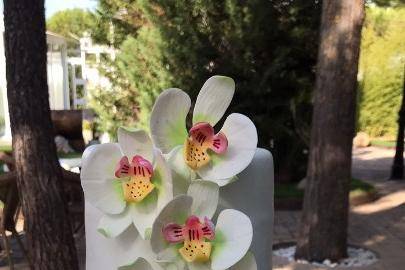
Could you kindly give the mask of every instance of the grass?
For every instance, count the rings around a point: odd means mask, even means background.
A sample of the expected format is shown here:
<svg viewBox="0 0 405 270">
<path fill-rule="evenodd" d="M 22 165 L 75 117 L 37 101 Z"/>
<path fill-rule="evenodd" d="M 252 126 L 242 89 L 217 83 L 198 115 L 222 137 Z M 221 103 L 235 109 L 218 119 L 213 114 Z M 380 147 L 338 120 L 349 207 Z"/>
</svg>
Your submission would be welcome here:
<svg viewBox="0 0 405 270">
<path fill-rule="evenodd" d="M 304 193 L 305 192 L 297 187 L 297 183 L 289 183 L 287 184 L 275 184 L 275 191 L 274 193 L 275 199 L 299 199 L 303 198 Z M 352 179 L 351 183 L 350 184 L 350 196 L 355 196 L 371 192 L 375 192 L 375 187 L 367 183 L 357 179 Z"/>
<path fill-rule="evenodd" d="M 12 146 L 7 144 L 0 144 L 0 151 L 3 152 L 11 152 L 12 150 Z"/>
<path fill-rule="evenodd" d="M 297 187 L 297 183 L 288 183 L 286 184 L 275 184 L 275 186 L 274 195 L 275 199 L 297 198 L 302 198 L 305 192 Z"/>
<path fill-rule="evenodd" d="M 58 157 L 61 158 L 69 159 L 72 158 L 81 158 L 83 153 L 79 152 L 73 152 L 71 153 L 58 153 Z"/>
<path fill-rule="evenodd" d="M 370 184 L 357 179 L 352 179 L 350 186 L 350 198 L 377 192 L 374 186 Z"/>
<path fill-rule="evenodd" d="M 351 183 L 350 184 L 350 191 L 354 191 L 358 190 L 368 192 L 375 191 L 375 187 L 374 186 L 370 184 L 365 182 L 358 179 L 352 179 Z"/>
<path fill-rule="evenodd" d="M 390 140 L 374 139 L 375 140 L 371 140 L 371 145 L 373 146 L 384 147 L 395 148 L 396 146 L 396 141 Z"/>
</svg>

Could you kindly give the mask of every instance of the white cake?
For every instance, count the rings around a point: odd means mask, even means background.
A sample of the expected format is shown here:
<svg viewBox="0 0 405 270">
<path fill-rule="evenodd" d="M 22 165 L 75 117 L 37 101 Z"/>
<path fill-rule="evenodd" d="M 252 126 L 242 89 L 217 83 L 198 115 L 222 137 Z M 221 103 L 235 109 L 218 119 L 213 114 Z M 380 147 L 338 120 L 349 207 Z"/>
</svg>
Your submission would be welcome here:
<svg viewBox="0 0 405 270">
<path fill-rule="evenodd" d="M 271 153 L 264 149 L 258 148 L 252 162 L 238 177 L 237 181 L 221 188 L 219 205 L 217 210 L 218 214 L 221 210 L 231 208 L 237 209 L 249 216 L 252 222 L 254 234 L 251 249 L 256 259 L 258 270 L 266 270 L 271 269 L 272 235 L 273 227 L 273 161 Z M 151 250 L 149 242 L 137 237 L 138 234 L 133 224 L 122 234 L 116 238 L 106 238 L 97 231 L 98 222 L 102 215 L 100 211 L 86 202 L 85 214 L 86 230 L 86 270 L 102 270 L 117 269 L 119 266 L 132 263 L 137 256 L 143 257 L 153 264 L 155 256 Z M 158 268 L 157 263 L 152 266 Z"/>
</svg>

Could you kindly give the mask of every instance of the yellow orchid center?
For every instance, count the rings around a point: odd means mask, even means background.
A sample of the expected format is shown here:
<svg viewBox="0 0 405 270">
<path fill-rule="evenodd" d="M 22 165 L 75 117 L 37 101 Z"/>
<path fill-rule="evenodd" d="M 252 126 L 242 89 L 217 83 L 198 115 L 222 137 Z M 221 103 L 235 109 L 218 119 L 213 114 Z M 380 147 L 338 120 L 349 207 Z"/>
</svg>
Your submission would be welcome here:
<svg viewBox="0 0 405 270">
<path fill-rule="evenodd" d="M 130 163 L 127 156 L 122 157 L 119 163 L 115 172 L 115 176 L 122 179 L 122 185 L 124 196 L 124 200 L 128 202 L 140 202 L 144 199 L 154 190 L 155 186 L 151 181 L 153 173 L 153 168 L 151 163 L 147 160 L 138 155 L 133 157 L 132 161 Z"/>
<path fill-rule="evenodd" d="M 226 137 L 224 133 L 220 132 L 215 135 L 213 127 L 208 123 L 203 122 L 195 124 L 190 130 L 189 135 L 184 144 L 184 151 L 183 155 L 186 163 L 191 169 L 196 170 L 206 165 L 210 162 L 211 158 L 208 152 L 209 149 L 218 154 L 221 154 L 225 152 L 228 146 L 228 142 Z"/>
<path fill-rule="evenodd" d="M 207 242 L 204 240 L 213 240 L 215 237 L 215 229 L 213 223 L 207 218 L 205 218 L 204 223 L 201 223 L 198 217 L 194 216 L 190 216 L 187 220 L 185 225 L 180 225 L 173 223 L 167 224 L 163 229 L 163 233 L 166 240 L 170 243 L 179 243 L 183 242 L 185 244 L 179 250 L 180 254 L 184 260 L 190 263 L 193 262 L 205 262 L 209 260 L 211 254 L 212 246 L 211 242 Z"/>
</svg>

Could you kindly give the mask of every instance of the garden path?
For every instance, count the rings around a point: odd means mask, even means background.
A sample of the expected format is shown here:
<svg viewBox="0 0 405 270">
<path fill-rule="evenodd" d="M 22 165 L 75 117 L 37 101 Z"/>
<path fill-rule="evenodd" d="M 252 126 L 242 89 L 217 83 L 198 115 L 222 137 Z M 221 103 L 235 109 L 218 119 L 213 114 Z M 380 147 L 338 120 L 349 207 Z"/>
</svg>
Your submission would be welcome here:
<svg viewBox="0 0 405 270">
<path fill-rule="evenodd" d="M 351 208 L 350 212 L 349 229 L 349 244 L 366 247 L 376 252 L 380 259 L 377 263 L 366 267 L 348 268 L 332 268 L 336 269 L 381 270 L 397 270 L 404 269 L 405 259 L 405 181 L 388 181 L 394 150 L 390 149 L 373 147 L 354 149 L 353 154 L 353 176 L 374 184 L 381 197 L 376 201 Z M 275 227 L 274 234 L 275 244 L 283 242 L 295 241 L 300 214 L 300 211 L 275 211 Z M 273 255 L 273 270 L 286 270 L 329 269 L 324 267 L 318 267 L 287 262 L 285 259 Z"/>
</svg>

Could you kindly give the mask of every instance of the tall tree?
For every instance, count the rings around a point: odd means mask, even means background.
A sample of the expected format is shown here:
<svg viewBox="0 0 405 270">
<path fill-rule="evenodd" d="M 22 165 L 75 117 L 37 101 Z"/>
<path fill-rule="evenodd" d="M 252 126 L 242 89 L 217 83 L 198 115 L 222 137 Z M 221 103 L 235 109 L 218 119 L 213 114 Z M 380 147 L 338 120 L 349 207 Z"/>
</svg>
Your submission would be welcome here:
<svg viewBox="0 0 405 270">
<path fill-rule="evenodd" d="M 13 146 L 17 175 L 17 183 L 22 202 L 25 224 L 29 257 L 32 269 L 50 270 L 59 269 L 78 269 L 75 246 L 68 215 L 64 202 L 62 186 L 62 172 L 58 162 L 54 141 L 50 113 L 47 80 L 47 49 L 45 29 L 44 0 L 4 0 L 5 45 L 7 89 L 13 142 Z"/>
<path fill-rule="evenodd" d="M 402 179 L 404 176 L 404 139 L 405 117 L 405 67 L 404 65 L 403 86 L 402 101 L 400 109 L 398 115 L 398 128 L 396 146 L 396 151 L 391 171 L 391 179 Z"/>
<path fill-rule="evenodd" d="M 322 261 L 327 258 L 335 261 L 347 255 L 348 199 L 349 186 L 351 175 L 351 165 L 352 141 L 355 128 L 356 94 L 358 64 L 361 32 L 364 10 L 364 0 L 323 0 L 320 42 L 314 100 L 314 109 L 312 119 L 311 139 L 303 213 L 297 246 L 296 258 L 301 258 L 312 261 Z"/>
<path fill-rule="evenodd" d="M 90 35 L 91 30 L 94 26 L 94 22 L 95 16 L 89 11 L 78 8 L 73 9 L 68 9 L 56 12 L 54 15 L 47 20 L 47 29 L 54 32 L 67 37 L 71 37 L 72 35 L 78 37 L 82 37 L 83 33 L 87 31 Z"/>
</svg>

